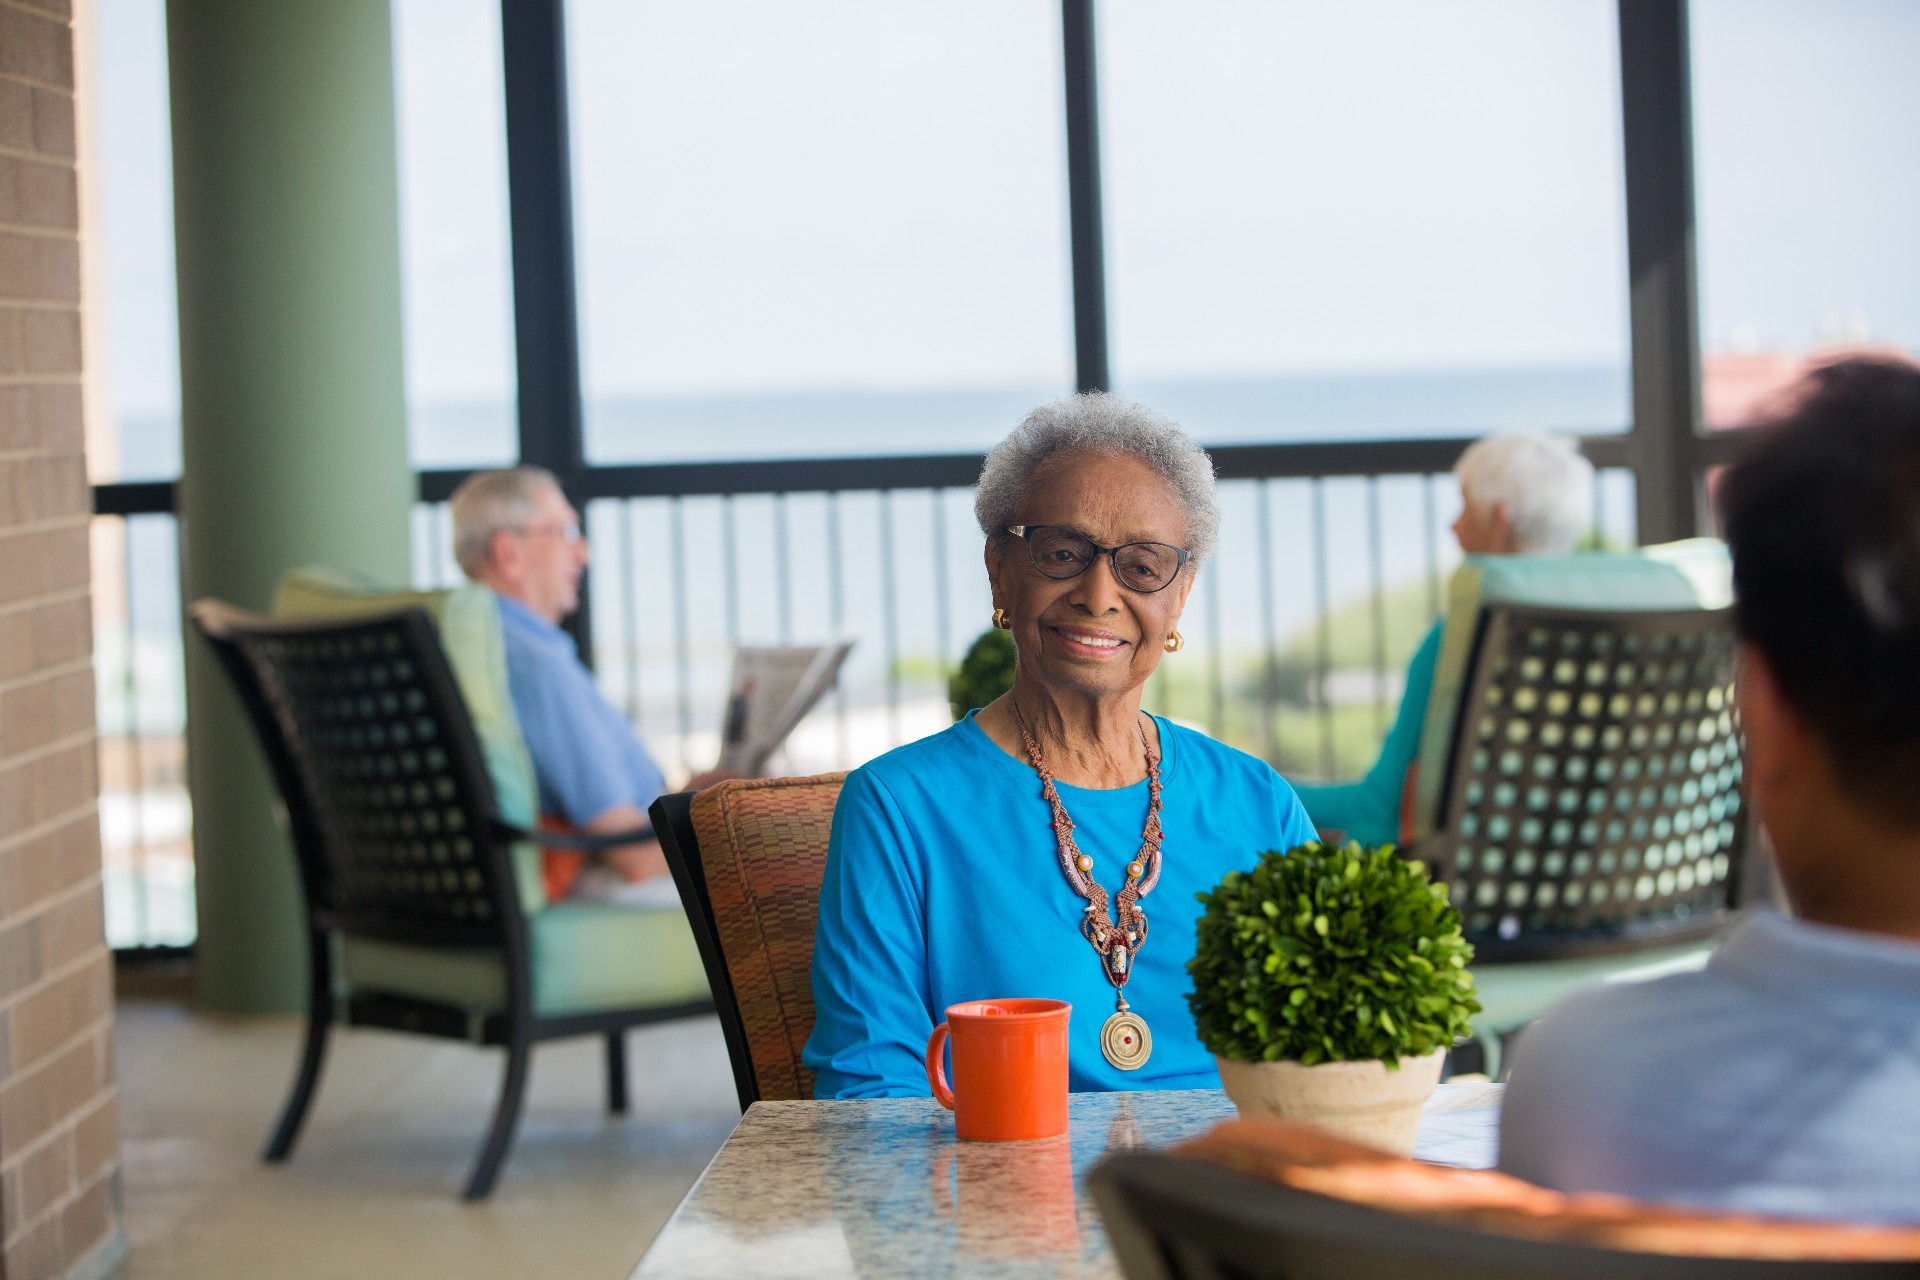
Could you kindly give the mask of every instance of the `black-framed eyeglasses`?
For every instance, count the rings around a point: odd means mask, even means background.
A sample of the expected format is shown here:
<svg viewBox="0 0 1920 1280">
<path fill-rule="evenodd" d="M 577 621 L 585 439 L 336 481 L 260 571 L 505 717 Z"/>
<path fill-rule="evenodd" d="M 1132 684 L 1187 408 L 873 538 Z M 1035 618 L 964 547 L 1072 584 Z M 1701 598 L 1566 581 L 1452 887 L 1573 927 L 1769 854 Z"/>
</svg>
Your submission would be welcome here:
<svg viewBox="0 0 1920 1280">
<path fill-rule="evenodd" d="M 1067 580 L 1085 573 L 1099 555 L 1108 556 L 1116 581 L 1126 588 L 1144 594 L 1156 593 L 1171 584 L 1189 560 L 1188 550 L 1159 542 L 1134 542 L 1115 547 L 1101 546 L 1077 531 L 1064 526 L 1013 525 L 1006 532 L 1025 541 L 1034 568 L 1051 579 Z"/>
</svg>

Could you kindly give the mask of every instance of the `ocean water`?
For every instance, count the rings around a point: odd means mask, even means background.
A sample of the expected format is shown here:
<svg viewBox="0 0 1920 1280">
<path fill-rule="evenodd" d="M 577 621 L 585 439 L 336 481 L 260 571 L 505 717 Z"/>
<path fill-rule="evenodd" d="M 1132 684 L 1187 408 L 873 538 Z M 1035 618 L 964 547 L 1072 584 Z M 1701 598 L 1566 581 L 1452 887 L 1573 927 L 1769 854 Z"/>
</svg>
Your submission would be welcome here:
<svg viewBox="0 0 1920 1280">
<path fill-rule="evenodd" d="M 989 600 L 969 490 L 594 502 L 586 515 L 595 559 L 591 584 L 597 664 L 604 684 L 668 756 L 694 757 L 720 714 L 733 644 L 855 638 L 833 711 L 870 716 L 848 741 L 906 735 L 941 694 L 944 672 L 987 624 Z M 1447 527 L 1458 509 L 1450 477 L 1355 478 L 1222 484 L 1222 549 L 1202 571 L 1182 623 L 1190 645 L 1175 661 L 1239 698 L 1245 662 L 1310 626 L 1322 609 L 1448 570 L 1457 557 Z M 1529 427 L 1587 434 L 1618 430 L 1627 418 L 1627 383 L 1622 369 L 1566 368 L 1150 380 L 1122 389 L 1176 418 L 1202 443 L 1458 436 Z M 586 408 L 590 454 L 596 463 L 983 451 L 1057 387 L 1030 386 L 947 391 L 813 391 L 776 395 L 597 400 Z M 141 520 L 132 532 L 131 652 L 142 655 L 138 719 L 155 726 L 178 719 L 178 697 L 158 692 L 179 645 L 179 603 L 172 522 Z M 514 453 L 510 405 L 418 405 L 411 418 L 412 454 L 422 468 L 502 464 Z M 126 478 L 163 478 L 178 472 L 178 426 L 155 418 L 123 424 Z M 418 509 L 414 521 L 415 581 L 425 584 L 454 581 L 444 509 Z M 1631 540 L 1631 482 L 1623 474 L 1602 481 L 1602 525 L 1616 540 Z M 125 718 L 110 705 L 126 698 L 103 679 L 103 724 Z"/>
</svg>

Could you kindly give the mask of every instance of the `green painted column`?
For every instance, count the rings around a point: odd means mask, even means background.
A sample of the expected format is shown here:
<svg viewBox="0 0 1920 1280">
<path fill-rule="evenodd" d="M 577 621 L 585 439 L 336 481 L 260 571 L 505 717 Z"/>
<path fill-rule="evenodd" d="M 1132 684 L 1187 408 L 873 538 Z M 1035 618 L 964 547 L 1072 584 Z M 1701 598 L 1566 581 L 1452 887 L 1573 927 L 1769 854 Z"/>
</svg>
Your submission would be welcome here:
<svg viewBox="0 0 1920 1280">
<path fill-rule="evenodd" d="M 406 445 L 391 17 L 387 0 L 167 0 L 184 465 L 179 504 L 186 599 L 214 596 L 256 611 L 267 609 L 278 577 L 290 567 L 321 562 L 402 584 L 410 577 L 409 514 L 414 488 Z M 274 818 L 275 791 L 240 706 L 201 641 L 187 642 L 189 772 L 197 869 L 199 992 L 206 1006 L 241 1013 L 304 1008 L 306 979 L 298 884 L 287 839 Z"/>
</svg>

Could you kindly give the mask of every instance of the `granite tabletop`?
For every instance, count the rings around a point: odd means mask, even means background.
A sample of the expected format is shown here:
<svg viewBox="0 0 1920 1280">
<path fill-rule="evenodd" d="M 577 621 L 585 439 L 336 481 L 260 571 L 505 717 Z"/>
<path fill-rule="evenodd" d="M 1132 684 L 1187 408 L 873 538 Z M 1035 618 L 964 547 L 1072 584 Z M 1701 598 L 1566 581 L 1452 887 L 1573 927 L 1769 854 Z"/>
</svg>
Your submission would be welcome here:
<svg viewBox="0 0 1920 1280">
<path fill-rule="evenodd" d="M 961 1143 L 954 1138 L 952 1115 L 929 1099 L 756 1102 L 633 1271 L 632 1280 L 686 1280 L 690 1278 L 951 1276 L 956 1277 L 1118 1277 L 1097 1212 L 1084 1190 L 1084 1176 L 1104 1152 L 1138 1146 L 1160 1147 L 1194 1136 L 1235 1112 L 1218 1090 L 1081 1094 L 1070 1098 L 1070 1132 L 1061 1138 L 1019 1143 Z M 1454 1163 L 1482 1163 L 1498 1086 L 1443 1085 L 1428 1108 L 1419 1155 Z"/>
</svg>

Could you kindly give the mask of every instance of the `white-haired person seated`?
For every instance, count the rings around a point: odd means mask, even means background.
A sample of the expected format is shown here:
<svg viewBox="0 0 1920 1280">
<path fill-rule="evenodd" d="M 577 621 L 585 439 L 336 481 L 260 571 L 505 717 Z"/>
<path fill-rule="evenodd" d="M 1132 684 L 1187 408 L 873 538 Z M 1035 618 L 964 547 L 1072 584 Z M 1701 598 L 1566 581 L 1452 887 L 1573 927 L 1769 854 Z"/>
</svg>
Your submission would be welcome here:
<svg viewBox="0 0 1920 1280">
<path fill-rule="evenodd" d="M 948 1004 L 991 997 L 1043 997 L 1071 1002 L 1069 1087 L 1080 1090 L 1218 1087 L 1218 1075 L 1185 1005 L 1200 893 L 1267 850 L 1309 841 L 1314 832 L 1291 787 L 1264 762 L 1141 710 L 1141 688 L 1166 654 L 1182 647 L 1178 626 L 1193 580 L 1217 539 L 1219 519 L 1211 461 L 1175 424 L 1120 398 L 1092 393 L 1039 407 L 987 456 L 975 501 L 997 625 L 1010 631 L 1018 656 L 1013 689 L 948 729 L 882 756 L 848 776 L 834 815 L 811 972 L 817 1019 L 803 1053 L 820 1097 L 927 1095 L 925 1044 Z"/>
<path fill-rule="evenodd" d="M 1817 370 L 1772 423 L 1760 426 L 1718 483 L 1718 499 L 1733 566 L 1745 791 L 1768 837 L 1794 917 L 1758 911 L 1733 925 L 1702 971 L 1596 988 L 1555 1007 L 1517 1042 L 1501 1120 L 1500 1168 L 1559 1191 L 1600 1192 L 1769 1214 L 1920 1224 L 1920 750 L 1920 366 L 1858 358 Z"/>
<path fill-rule="evenodd" d="M 1561 554 L 1575 551 L 1593 527 L 1593 469 L 1572 440 L 1535 434 L 1514 434 L 1488 437 L 1467 448 L 1454 468 L 1462 496 L 1462 512 L 1451 528 L 1466 555 Z M 1443 624 L 1437 622 L 1419 645 L 1409 665 L 1398 712 L 1374 764 L 1360 780 L 1295 785 L 1316 826 L 1371 845 L 1398 841 L 1412 763 L 1419 757 L 1427 706 L 1441 645 Z"/>
<path fill-rule="evenodd" d="M 493 590 L 501 617 L 510 698 L 534 767 L 543 819 L 592 835 L 649 830 L 647 807 L 665 788 L 664 776 L 624 716 L 603 696 L 560 622 L 578 608 L 580 581 L 590 557 L 579 517 L 551 473 L 536 466 L 477 472 L 463 481 L 450 500 L 456 559 L 469 578 Z M 548 897 L 587 896 L 644 906 L 677 901 L 659 842 L 650 835 L 593 857 L 549 850 L 542 863 Z M 712 770 L 689 781 L 694 790 L 731 775 Z"/>
</svg>

